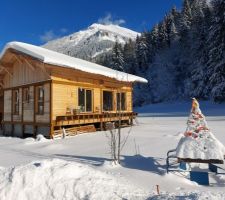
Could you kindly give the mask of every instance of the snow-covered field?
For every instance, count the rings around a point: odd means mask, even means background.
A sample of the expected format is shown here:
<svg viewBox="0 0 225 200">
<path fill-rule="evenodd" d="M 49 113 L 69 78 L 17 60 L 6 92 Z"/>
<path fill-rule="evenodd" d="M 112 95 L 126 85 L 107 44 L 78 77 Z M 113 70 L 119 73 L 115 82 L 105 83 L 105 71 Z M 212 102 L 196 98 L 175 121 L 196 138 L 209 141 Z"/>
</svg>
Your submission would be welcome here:
<svg viewBox="0 0 225 200">
<path fill-rule="evenodd" d="M 210 176 L 210 186 L 200 186 L 177 174 L 166 174 L 166 155 L 167 151 L 176 147 L 179 140 L 186 128 L 186 123 L 191 105 L 191 102 L 178 103 L 150 105 L 136 109 L 140 113 L 137 120 L 137 124 L 131 128 L 124 128 L 122 134 L 126 136 L 129 131 L 131 131 L 127 142 L 122 152 L 122 162 L 121 166 L 111 166 L 110 159 L 107 132 L 102 132 L 90 133 L 64 139 L 51 140 L 47 140 L 43 138 L 36 140 L 32 138 L 23 139 L 6 137 L 0 137 L 0 200 L 6 200 L 17 199 L 22 200 L 33 199 L 133 199 L 225 199 L 225 175 Z M 225 104 L 218 105 L 207 102 L 202 102 L 201 107 L 202 111 L 205 115 L 209 127 L 216 137 L 225 145 Z M 156 195 L 156 185 L 159 185 L 160 195 Z"/>
</svg>

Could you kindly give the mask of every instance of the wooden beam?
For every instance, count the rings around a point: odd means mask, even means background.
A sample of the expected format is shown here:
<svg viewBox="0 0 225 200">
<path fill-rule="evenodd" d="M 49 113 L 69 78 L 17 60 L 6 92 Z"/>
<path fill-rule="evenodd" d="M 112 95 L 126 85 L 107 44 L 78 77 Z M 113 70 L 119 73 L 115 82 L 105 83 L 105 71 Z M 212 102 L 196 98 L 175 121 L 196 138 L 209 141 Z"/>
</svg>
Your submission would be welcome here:
<svg viewBox="0 0 225 200">
<path fill-rule="evenodd" d="M 19 62 L 22 64 L 22 62 L 20 58 L 15 54 L 12 54 L 12 58 L 13 57 Z"/>
<path fill-rule="evenodd" d="M 0 74 L 0 80 L 4 78 L 4 75 L 2 74 Z"/>
<path fill-rule="evenodd" d="M 36 63 L 36 66 L 40 68 L 44 74 L 48 76 L 49 78 L 50 76 L 46 69 L 45 64 L 46 63 Z"/>
<path fill-rule="evenodd" d="M 0 82 L 0 86 L 3 88 L 4 88 L 4 84 L 1 80 Z"/>
<path fill-rule="evenodd" d="M 23 84 L 25 85 L 19 85 L 14 87 L 10 87 L 3 89 L 6 90 L 17 89 L 18 88 L 25 87 L 34 86 L 47 83 L 51 82 L 51 80 L 49 79 L 47 80 L 38 82 Z"/>
<path fill-rule="evenodd" d="M 0 66 L 0 67 L 6 71 L 11 77 L 13 76 L 11 72 L 5 67 L 1 65 Z"/>
<path fill-rule="evenodd" d="M 16 54 L 13 54 L 13 57 L 15 57 L 17 61 L 21 63 L 22 64 L 25 62 L 29 68 L 33 71 L 35 71 L 35 69 L 33 65 L 27 60 L 25 56 L 21 56 Z"/>
<path fill-rule="evenodd" d="M 29 66 L 31 70 L 34 71 L 35 71 L 35 69 L 33 65 L 24 57 L 23 58 L 21 57 L 24 62 L 25 60 L 25 62 L 28 66 L 28 68 Z"/>
<path fill-rule="evenodd" d="M 0 61 L 0 65 L 5 68 L 5 67 L 10 68 L 14 67 L 13 66 L 13 64 L 12 63 Z"/>
<path fill-rule="evenodd" d="M 4 69 L 1 65 L 0 72 L 0 73 L 4 71 Z"/>
</svg>

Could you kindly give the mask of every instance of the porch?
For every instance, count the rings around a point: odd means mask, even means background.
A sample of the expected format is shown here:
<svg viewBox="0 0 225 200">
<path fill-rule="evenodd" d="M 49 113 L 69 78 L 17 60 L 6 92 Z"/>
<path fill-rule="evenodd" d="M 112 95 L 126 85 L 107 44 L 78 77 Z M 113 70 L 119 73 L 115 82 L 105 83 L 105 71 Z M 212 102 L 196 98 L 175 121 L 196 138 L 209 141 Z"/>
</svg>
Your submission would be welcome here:
<svg viewBox="0 0 225 200">
<path fill-rule="evenodd" d="M 120 120 L 123 122 L 127 122 L 128 124 L 129 125 L 133 123 L 133 119 L 135 119 L 137 115 L 137 113 L 133 112 L 105 112 L 103 113 L 81 113 L 74 115 L 67 115 L 57 116 L 55 121 L 54 121 L 53 125 L 56 129 L 59 128 L 66 126 L 81 126 L 87 124 L 95 124 L 99 123 L 100 125 L 100 130 L 103 130 L 104 126 L 104 123 L 109 122 L 115 122 Z"/>
</svg>

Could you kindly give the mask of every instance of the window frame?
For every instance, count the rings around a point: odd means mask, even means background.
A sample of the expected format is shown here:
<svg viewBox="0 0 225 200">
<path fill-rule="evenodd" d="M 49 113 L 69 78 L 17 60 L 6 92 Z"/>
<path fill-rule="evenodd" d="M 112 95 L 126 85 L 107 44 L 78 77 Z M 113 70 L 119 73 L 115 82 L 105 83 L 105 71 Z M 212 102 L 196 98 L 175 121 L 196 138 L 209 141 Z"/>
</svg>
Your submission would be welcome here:
<svg viewBox="0 0 225 200">
<path fill-rule="evenodd" d="M 30 88 L 29 87 L 25 87 L 24 89 L 23 87 L 23 103 L 30 103 Z"/>
<path fill-rule="evenodd" d="M 35 89 L 36 95 L 35 94 L 36 98 L 35 96 L 36 104 L 36 112 L 34 112 L 38 115 L 44 115 L 45 105 L 44 107 L 45 99 L 45 92 L 44 85 L 38 85 L 38 87 L 37 85 Z M 42 96 L 40 94 L 42 93 L 39 91 L 43 91 Z M 39 108 L 43 107 L 42 108 L 42 109 Z"/>
<path fill-rule="evenodd" d="M 93 100 L 94 96 L 93 93 L 94 95 L 93 89 L 89 88 L 78 87 L 78 98 L 77 96 L 78 100 L 78 107 L 80 107 L 79 102 L 80 104 L 80 95 L 79 97 L 80 93 L 79 94 L 80 90 L 84 90 L 84 108 L 82 111 L 80 108 L 80 112 L 83 113 L 92 113 L 93 111 L 93 107 L 94 105 Z M 89 111 L 87 111 L 87 91 L 90 91 L 91 93 L 90 92 L 91 96 L 91 102 L 90 100 L 91 104 L 91 110 Z"/>
<path fill-rule="evenodd" d="M 114 111 L 114 91 L 110 90 L 103 90 L 102 93 L 102 111 L 105 112 L 110 112 Z M 113 109 L 109 110 L 105 110 L 104 107 L 104 92 L 110 92 L 112 95 L 111 108 Z"/>
<path fill-rule="evenodd" d="M 126 92 L 117 92 L 116 95 L 116 105 L 117 111 L 126 111 L 127 109 L 127 103 L 126 105 L 127 100 L 126 96 Z M 118 105 L 118 96 L 119 98 L 119 102 L 121 98 L 121 106 L 120 105 L 119 103 Z M 124 101 L 122 101 L 122 95 L 124 95 Z M 119 108 L 121 107 L 121 109 Z"/>
<path fill-rule="evenodd" d="M 13 96 L 12 94 L 12 99 L 13 109 L 12 107 L 13 111 L 13 115 L 19 115 L 20 106 L 19 93 L 19 89 L 14 89 L 12 90 Z"/>
</svg>

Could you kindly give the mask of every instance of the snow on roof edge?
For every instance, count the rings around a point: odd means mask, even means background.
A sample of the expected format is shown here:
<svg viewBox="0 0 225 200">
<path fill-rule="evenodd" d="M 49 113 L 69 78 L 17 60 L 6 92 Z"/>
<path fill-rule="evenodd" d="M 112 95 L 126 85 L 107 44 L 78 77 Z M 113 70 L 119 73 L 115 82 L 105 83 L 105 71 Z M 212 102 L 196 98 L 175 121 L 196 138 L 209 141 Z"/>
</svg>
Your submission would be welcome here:
<svg viewBox="0 0 225 200">
<path fill-rule="evenodd" d="M 13 49 L 33 57 L 38 59 L 47 64 L 57 65 L 58 66 L 63 67 L 80 70 L 84 72 L 88 72 L 89 73 L 102 75 L 108 77 L 113 78 L 119 81 L 130 82 L 135 82 L 148 83 L 148 81 L 144 78 L 130 74 L 111 69 L 107 67 L 103 66 L 93 63 L 77 58 L 76 58 L 63 54 L 50 50 L 37 46 L 25 43 L 13 41 L 6 44 L 2 51 L 0 55 L 1 60 L 5 53 L 8 49 Z"/>
</svg>

